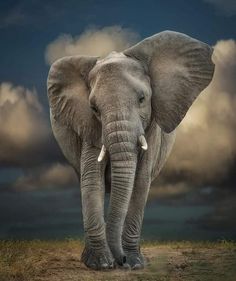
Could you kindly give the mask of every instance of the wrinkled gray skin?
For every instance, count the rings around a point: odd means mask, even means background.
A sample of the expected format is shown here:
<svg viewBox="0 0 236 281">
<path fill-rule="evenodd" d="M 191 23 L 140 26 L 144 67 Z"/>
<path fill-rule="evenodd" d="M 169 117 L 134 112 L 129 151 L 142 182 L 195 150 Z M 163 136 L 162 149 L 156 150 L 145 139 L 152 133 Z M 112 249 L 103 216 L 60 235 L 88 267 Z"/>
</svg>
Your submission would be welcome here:
<svg viewBox="0 0 236 281">
<path fill-rule="evenodd" d="M 112 268 L 115 264 L 125 268 L 137 269 L 144 267 L 144 259 L 140 251 L 140 234 L 145 206 L 151 182 L 156 177 L 166 161 L 174 142 L 176 128 L 197 96 L 211 81 L 214 70 L 214 65 L 211 60 L 212 50 L 209 46 L 199 41 L 180 33 L 165 31 L 148 38 L 136 45 L 120 53 L 113 52 L 103 59 L 87 56 L 75 56 L 62 58 L 54 63 L 50 70 L 48 78 L 48 94 L 50 106 L 52 128 L 56 139 L 69 163 L 73 166 L 79 177 L 82 197 L 82 206 L 86 245 L 82 255 L 82 260 L 89 268 L 102 269 Z M 109 208 L 105 224 L 104 213 L 104 196 L 105 190 L 111 191 Z M 140 135 L 144 135 L 149 148 L 145 151 L 142 149 L 139 140 Z M 98 157 L 103 144 L 106 149 L 105 157 L 98 163 Z"/>
</svg>

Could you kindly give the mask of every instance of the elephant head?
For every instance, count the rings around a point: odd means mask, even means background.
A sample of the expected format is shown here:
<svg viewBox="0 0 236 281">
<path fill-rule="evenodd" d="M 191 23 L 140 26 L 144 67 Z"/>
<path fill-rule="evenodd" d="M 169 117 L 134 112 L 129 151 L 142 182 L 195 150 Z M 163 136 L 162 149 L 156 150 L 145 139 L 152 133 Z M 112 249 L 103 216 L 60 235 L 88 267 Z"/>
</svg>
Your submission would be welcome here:
<svg viewBox="0 0 236 281">
<path fill-rule="evenodd" d="M 211 60 L 212 48 L 206 44 L 180 33 L 165 31 L 148 38 L 134 46 L 120 53 L 113 52 L 103 59 L 87 56 L 75 56 L 62 58 L 52 65 L 48 79 L 48 95 L 52 114 L 57 121 L 69 127 L 79 135 L 81 139 L 101 148 L 101 152 L 98 160 L 101 161 L 106 153 L 110 156 L 111 168 L 111 181 L 112 179 L 109 224 L 110 228 L 118 228 L 118 236 L 111 236 L 111 240 L 119 240 L 132 191 L 135 176 L 138 152 L 142 149 L 147 150 L 147 143 L 145 139 L 145 133 L 154 119 L 164 132 L 169 133 L 175 129 L 182 120 L 190 106 L 202 90 L 210 83 L 214 70 L 214 65 Z"/>
</svg>

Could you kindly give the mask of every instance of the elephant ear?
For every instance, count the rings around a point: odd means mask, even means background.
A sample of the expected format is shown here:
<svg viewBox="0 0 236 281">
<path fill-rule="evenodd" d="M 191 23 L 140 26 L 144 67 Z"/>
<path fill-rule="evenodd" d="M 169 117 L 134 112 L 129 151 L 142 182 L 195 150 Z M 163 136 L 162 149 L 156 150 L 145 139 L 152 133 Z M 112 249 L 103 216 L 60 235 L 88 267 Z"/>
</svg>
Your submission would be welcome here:
<svg viewBox="0 0 236 281">
<path fill-rule="evenodd" d="M 49 102 L 52 115 L 57 122 L 71 128 L 81 136 L 87 136 L 89 132 L 93 131 L 94 134 L 97 130 L 97 121 L 90 108 L 89 103 L 89 89 L 87 81 L 88 75 L 90 71 L 96 63 L 97 59 L 96 57 L 82 56 L 72 56 L 70 57 L 65 57 L 56 61 L 51 67 L 49 72 L 47 84 Z"/>
<path fill-rule="evenodd" d="M 141 62 L 147 70 L 150 76 L 152 91 L 152 108 L 154 117 L 161 128 L 168 133 L 175 129 L 184 117 L 192 103 L 204 88 L 206 88 L 212 79 L 214 69 L 214 65 L 211 59 L 213 49 L 206 44 L 190 37 L 184 34 L 170 31 L 164 31 L 146 39 L 134 46 L 124 51 L 125 55 L 135 58 Z"/>
</svg>

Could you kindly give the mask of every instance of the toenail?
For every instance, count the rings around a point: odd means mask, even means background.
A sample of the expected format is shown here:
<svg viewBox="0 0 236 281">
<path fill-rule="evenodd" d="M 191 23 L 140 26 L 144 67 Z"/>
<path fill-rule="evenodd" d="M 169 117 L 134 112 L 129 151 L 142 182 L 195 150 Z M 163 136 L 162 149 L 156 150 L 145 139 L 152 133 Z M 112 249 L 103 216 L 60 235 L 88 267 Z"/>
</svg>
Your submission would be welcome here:
<svg viewBox="0 0 236 281">
<path fill-rule="evenodd" d="M 141 269 L 144 267 L 142 265 L 138 263 L 139 264 L 135 264 L 132 268 L 132 270 L 136 270 Z"/>
</svg>

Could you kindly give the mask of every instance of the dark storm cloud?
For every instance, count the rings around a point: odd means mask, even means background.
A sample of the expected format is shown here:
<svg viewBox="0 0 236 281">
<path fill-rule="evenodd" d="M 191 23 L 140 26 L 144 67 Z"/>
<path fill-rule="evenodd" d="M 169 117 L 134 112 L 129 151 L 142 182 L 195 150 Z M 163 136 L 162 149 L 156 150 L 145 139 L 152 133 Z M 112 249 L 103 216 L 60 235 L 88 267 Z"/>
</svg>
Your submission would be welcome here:
<svg viewBox="0 0 236 281">
<path fill-rule="evenodd" d="M 46 188 L 48 189 L 52 188 L 71 187 L 77 185 L 78 181 L 75 173 L 73 169 L 69 165 L 65 164 L 56 163 L 49 166 L 45 166 L 28 170 L 28 172 L 25 172 L 24 176 L 19 177 L 13 185 L 12 187 L 16 190 L 25 190 L 42 189 Z"/>
<path fill-rule="evenodd" d="M 56 5 L 53 0 L 43 2 L 39 0 L 28 1 L 26 0 L 20 1 L 14 1 L 8 4 L 7 1 L 1 1 L 6 3 L 0 3 L 1 12 L 0 10 L 0 27 L 1 29 L 17 26 L 44 24 L 46 22 L 52 21 L 59 17 L 63 16 L 65 10 L 69 11 L 68 10 L 68 6 L 62 1 L 57 1 Z M 55 11 L 56 8 L 56 13 Z"/>
<path fill-rule="evenodd" d="M 211 4 L 215 7 L 217 11 L 227 16 L 231 16 L 236 15 L 236 1 L 234 0 L 203 0 L 206 2 Z"/>
<path fill-rule="evenodd" d="M 25 16 L 23 12 L 20 7 L 15 7 L 9 11 L 4 15 L 1 17 L 0 22 L 0 28 L 5 28 L 10 26 L 19 25 L 23 24 L 25 19 Z"/>
</svg>

